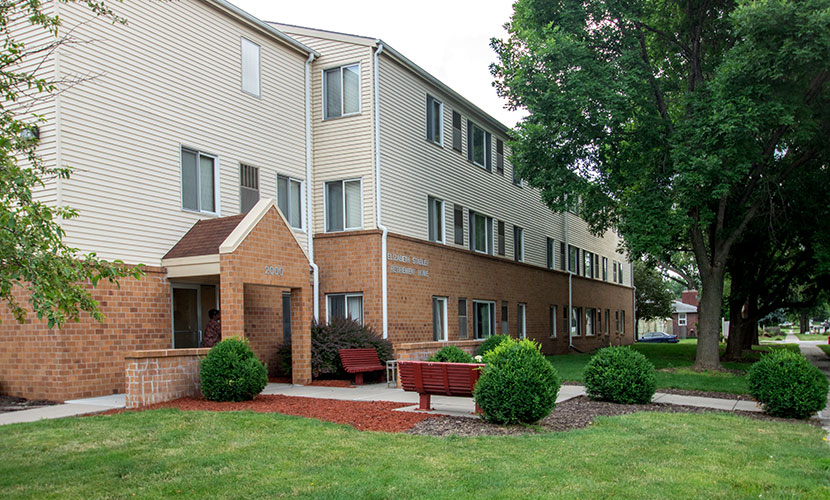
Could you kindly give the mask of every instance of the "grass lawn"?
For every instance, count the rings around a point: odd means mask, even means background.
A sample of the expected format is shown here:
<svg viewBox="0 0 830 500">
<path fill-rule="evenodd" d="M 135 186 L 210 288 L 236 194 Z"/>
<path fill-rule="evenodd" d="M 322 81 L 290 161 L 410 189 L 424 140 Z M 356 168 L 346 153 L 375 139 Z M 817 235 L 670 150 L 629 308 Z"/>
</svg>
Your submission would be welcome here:
<svg viewBox="0 0 830 500">
<path fill-rule="evenodd" d="M 830 357 L 830 345 L 826 344 L 821 344 L 817 346 L 826 354 Z"/>
<path fill-rule="evenodd" d="M 809 341 L 822 341 L 826 342 L 828 338 L 828 334 L 817 334 L 819 335 L 797 333 L 796 335 L 800 340 Z"/>
<path fill-rule="evenodd" d="M 517 437 L 441 438 L 355 431 L 350 427 L 276 414 L 188 412 L 158 410 L 138 413 L 55 420 L 0 427 L 0 491 L 5 498 L 261 498 L 292 497 L 321 499 L 382 498 L 478 499 L 485 498 L 622 498 L 655 499 L 674 498 L 739 499 L 775 498 L 826 499 L 830 493 L 830 459 L 821 429 L 807 425 L 753 420 L 735 415 L 642 413 L 599 419 L 586 430 Z"/>
<path fill-rule="evenodd" d="M 632 348 L 642 353 L 655 365 L 657 388 L 669 388 L 706 391 L 712 391 L 745 394 L 748 390 L 745 379 L 745 375 L 728 372 L 696 372 L 690 369 L 694 363 L 697 345 L 695 339 L 685 339 L 676 344 L 650 344 L 646 343 L 634 344 Z M 549 356 L 548 358 L 565 381 L 583 382 L 582 372 L 585 365 L 594 353 Z M 752 363 L 760 358 L 761 354 L 770 349 L 788 348 L 798 350 L 797 345 L 784 344 L 756 347 L 752 361 L 737 363 L 723 363 L 724 367 L 731 370 L 748 370 Z M 721 352 L 726 348 L 722 344 Z"/>
</svg>

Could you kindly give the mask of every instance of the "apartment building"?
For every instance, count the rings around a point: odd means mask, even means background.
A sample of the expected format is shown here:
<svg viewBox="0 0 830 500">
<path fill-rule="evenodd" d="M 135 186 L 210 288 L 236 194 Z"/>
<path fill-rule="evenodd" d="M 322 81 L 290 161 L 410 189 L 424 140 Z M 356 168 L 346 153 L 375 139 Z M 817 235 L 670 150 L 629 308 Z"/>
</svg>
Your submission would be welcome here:
<svg viewBox="0 0 830 500">
<path fill-rule="evenodd" d="M 66 223 L 68 244 L 105 258 L 145 265 L 145 278 L 94 290 L 107 319 L 101 325 L 86 319 L 54 332 L 36 320 L 18 326 L 4 310 L 0 327 L 0 392 L 59 400 L 124 391 L 124 354 L 132 350 L 196 348 L 210 308 L 223 310 L 223 335 L 244 335 L 272 370 L 278 366 L 277 348 L 288 339 L 292 342 L 295 384 L 310 380 L 308 324 L 346 315 L 372 326 L 394 344 L 398 358 L 421 358 L 450 342 L 470 351 L 492 333 L 537 339 L 547 354 L 632 342 L 633 296 L 630 267 L 613 232 L 595 238 L 575 214 L 553 214 L 542 202 L 538 192 L 513 175 L 507 143 L 507 128 L 379 39 L 262 22 L 222 0 L 191 0 L 171 3 L 129 2 L 117 6 L 128 25 L 112 25 L 73 5 L 54 5 L 76 38 L 94 42 L 61 46 L 42 67 L 60 77 L 86 77 L 43 107 L 40 151 L 45 160 L 76 169 L 71 179 L 47 184 L 42 199 L 80 209 L 81 217 Z"/>
</svg>

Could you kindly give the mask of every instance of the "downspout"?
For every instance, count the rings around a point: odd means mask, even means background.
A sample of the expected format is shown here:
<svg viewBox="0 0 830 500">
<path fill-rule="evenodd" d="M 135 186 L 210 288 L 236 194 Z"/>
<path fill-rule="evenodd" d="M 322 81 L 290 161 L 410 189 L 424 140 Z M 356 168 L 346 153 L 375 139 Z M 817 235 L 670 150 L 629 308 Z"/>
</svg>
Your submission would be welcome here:
<svg viewBox="0 0 830 500">
<path fill-rule="evenodd" d="M 319 321 L 319 269 L 314 260 L 314 250 L 312 226 L 312 190 L 312 171 L 311 116 L 310 77 L 310 66 L 315 57 L 313 53 L 310 53 L 305 64 L 305 124 L 306 146 L 306 223 L 308 254 L 309 261 L 313 276 L 313 315 L 315 323 Z"/>
<path fill-rule="evenodd" d="M 379 60 L 378 56 L 383 52 L 383 44 L 379 39 L 376 40 L 377 48 L 374 53 L 373 83 L 374 85 L 374 112 L 375 142 L 375 167 L 376 207 L 375 205 L 377 226 L 382 231 L 381 252 L 381 269 L 382 299 L 382 328 L 383 332 L 382 336 L 384 339 L 388 338 L 388 295 L 387 264 L 387 245 L 388 229 L 382 224 L 381 203 L 381 168 L 380 145 L 380 115 L 379 82 Z"/>
<path fill-rule="evenodd" d="M 566 250 L 565 258 L 566 270 L 568 274 L 568 323 L 565 327 L 568 329 L 569 343 L 569 350 L 574 348 L 573 341 L 573 333 L 572 328 L 573 320 L 572 316 L 573 312 L 572 301 L 572 283 L 573 273 L 570 264 L 569 226 L 569 213 L 567 208 L 564 214 L 565 244 Z M 565 195 L 566 205 L 567 206 L 569 196 Z"/>
</svg>

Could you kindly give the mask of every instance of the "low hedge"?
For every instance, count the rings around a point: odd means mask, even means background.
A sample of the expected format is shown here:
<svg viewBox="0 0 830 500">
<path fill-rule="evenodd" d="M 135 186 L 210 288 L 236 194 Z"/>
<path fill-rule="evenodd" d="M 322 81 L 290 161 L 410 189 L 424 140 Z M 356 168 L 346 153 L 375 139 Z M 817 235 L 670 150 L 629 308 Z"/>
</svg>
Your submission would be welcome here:
<svg viewBox="0 0 830 500">
<path fill-rule="evenodd" d="M 750 368 L 748 376 L 749 393 L 760 402 L 768 414 L 779 417 L 804 419 L 825 408 L 828 394 L 828 381 L 824 374 L 799 353 L 781 349 L 773 351 L 763 357 Z"/>
<path fill-rule="evenodd" d="M 449 345 L 440 349 L 432 356 L 427 359 L 427 361 L 438 362 L 467 363 L 475 363 L 475 361 L 471 355 L 454 345 Z"/>
<path fill-rule="evenodd" d="M 482 356 L 496 347 L 506 340 L 511 339 L 510 335 L 492 335 L 489 337 L 487 337 L 485 341 L 478 347 L 477 354 Z"/>
<path fill-rule="evenodd" d="M 264 389 L 268 381 L 266 366 L 254 355 L 245 339 L 232 337 L 222 341 L 212 348 L 200 363 L 201 390 L 205 398 L 212 401 L 240 401 L 251 400 Z"/>
<path fill-rule="evenodd" d="M 656 380 L 653 364 L 642 354 L 627 347 L 616 346 L 600 349 L 589 361 L 582 372 L 587 395 L 593 399 L 625 404 L 645 404 L 650 402 L 656 390 Z"/>
</svg>

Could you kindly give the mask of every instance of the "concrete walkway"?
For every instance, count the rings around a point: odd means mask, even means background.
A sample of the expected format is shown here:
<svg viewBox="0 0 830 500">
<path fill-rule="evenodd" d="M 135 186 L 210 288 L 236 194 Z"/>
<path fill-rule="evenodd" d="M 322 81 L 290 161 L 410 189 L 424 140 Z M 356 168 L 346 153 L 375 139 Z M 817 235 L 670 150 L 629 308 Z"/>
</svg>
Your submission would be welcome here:
<svg viewBox="0 0 830 500">
<path fill-rule="evenodd" d="M 114 395 L 66 401 L 62 404 L 4 413 L 0 413 L 0 425 L 37 421 L 40 420 L 78 416 L 102 412 L 112 409 L 125 407 L 125 394 Z"/>
<path fill-rule="evenodd" d="M 812 363 L 816 366 L 830 379 L 830 358 L 817 345 L 826 343 L 825 342 L 817 341 L 802 341 L 796 340 L 803 355 Z M 819 412 L 817 416 L 824 430 L 830 435 L 830 394 L 828 394 L 828 404 L 825 409 Z M 790 335 L 795 336 L 790 333 L 788 339 Z"/>
<path fill-rule="evenodd" d="M 398 411 L 416 411 L 419 397 L 417 393 L 404 391 L 396 388 L 390 388 L 384 383 L 349 388 L 312 386 L 295 386 L 288 384 L 269 384 L 262 394 L 275 394 L 326 399 L 362 401 L 388 401 L 413 404 L 403 408 Z M 754 401 L 724 399 L 663 393 L 657 392 L 653 398 L 654 402 L 709 408 L 725 411 L 762 411 Z M 473 416 L 474 404 L 471 398 L 432 396 L 433 411 L 428 413 L 457 416 Z M 558 393 L 557 404 L 586 393 L 582 385 L 563 385 Z"/>
</svg>

